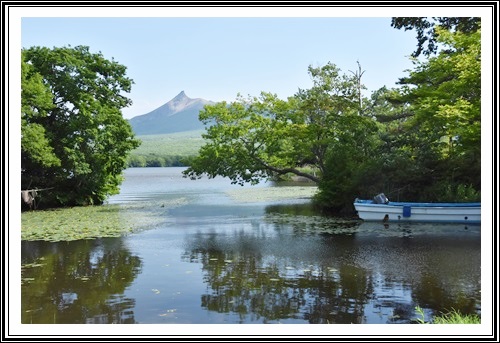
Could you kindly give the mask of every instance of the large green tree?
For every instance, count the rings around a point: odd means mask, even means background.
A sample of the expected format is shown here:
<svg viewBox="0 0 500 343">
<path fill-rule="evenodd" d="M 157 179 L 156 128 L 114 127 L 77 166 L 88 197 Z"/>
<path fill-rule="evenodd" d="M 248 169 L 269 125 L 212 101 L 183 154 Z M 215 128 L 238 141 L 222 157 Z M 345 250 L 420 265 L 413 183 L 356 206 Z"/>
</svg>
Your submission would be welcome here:
<svg viewBox="0 0 500 343">
<path fill-rule="evenodd" d="M 301 154 L 304 135 L 305 124 L 295 119 L 295 99 L 281 100 L 275 95 L 263 92 L 260 96 L 248 99 L 239 96 L 237 100 L 231 103 L 222 102 L 214 105 L 207 105 L 204 110 L 200 112 L 200 120 L 209 125 L 206 132 L 203 136 L 206 142 L 201 148 L 197 157 L 191 161 L 191 165 L 184 173 L 194 179 L 204 174 L 213 177 L 220 175 L 230 178 L 233 183 L 243 184 L 247 182 L 254 184 L 263 179 L 287 173 L 293 173 L 304 176 L 316 181 L 316 176 L 305 173 L 296 168 L 305 164 L 308 156 Z"/>
<path fill-rule="evenodd" d="M 21 147 L 23 159 L 23 164 L 28 163 L 25 159 L 44 167 L 60 166 L 61 161 L 55 154 L 45 127 L 40 122 L 55 107 L 52 101 L 52 94 L 49 87 L 44 83 L 41 75 L 35 72 L 33 66 L 24 61 L 24 51 L 21 69 L 21 88 L 22 92 L 21 99 Z"/>
<path fill-rule="evenodd" d="M 476 30 L 461 30 L 440 26 L 434 28 L 436 42 L 441 48 L 438 53 L 424 60 L 414 59 L 414 69 L 410 71 L 408 76 L 401 78 L 399 94 L 392 93 L 390 99 L 404 109 L 402 113 L 391 116 L 386 116 L 385 120 L 392 129 L 392 135 L 386 136 L 392 143 L 390 154 L 393 160 L 400 162 L 399 173 L 393 165 L 394 176 L 392 180 L 399 183 L 398 187 L 406 187 L 407 199 L 435 201 L 455 201 L 478 200 L 481 186 L 481 74 L 480 23 L 475 22 Z M 395 126 L 399 128 L 399 132 L 394 131 Z"/>
<path fill-rule="evenodd" d="M 101 204 L 108 195 L 117 193 L 122 180 L 121 173 L 125 167 L 128 153 L 139 145 L 139 141 L 135 139 L 131 127 L 121 114 L 121 109 L 132 103 L 123 93 L 130 92 L 133 81 L 126 76 L 126 67 L 113 60 L 108 60 L 100 53 L 91 53 L 88 46 L 56 48 L 33 47 L 22 50 L 22 73 L 21 78 L 22 92 L 21 103 L 22 136 L 21 141 L 22 163 L 21 177 L 22 189 L 49 189 L 41 194 L 41 205 L 49 206 Z"/>
<path fill-rule="evenodd" d="M 200 114 L 200 119 L 209 125 L 204 136 L 206 143 L 200 150 L 199 156 L 193 160 L 185 174 L 193 178 L 206 174 L 212 178 L 218 175 L 230 178 L 234 183 L 257 182 L 264 178 L 274 177 L 289 173 L 304 177 L 319 183 L 325 173 L 327 159 L 331 158 L 333 152 L 355 142 L 361 146 L 366 140 L 364 135 L 375 127 L 373 119 L 360 115 L 361 109 L 359 76 L 342 74 L 334 64 L 329 63 L 319 68 L 309 67 L 309 72 L 313 84 L 310 89 L 300 89 L 296 95 L 285 100 L 281 100 L 275 95 L 263 92 L 260 96 L 249 99 L 240 98 L 229 104 L 225 102 L 207 106 Z M 309 167 L 308 171 L 301 167 Z"/>
</svg>

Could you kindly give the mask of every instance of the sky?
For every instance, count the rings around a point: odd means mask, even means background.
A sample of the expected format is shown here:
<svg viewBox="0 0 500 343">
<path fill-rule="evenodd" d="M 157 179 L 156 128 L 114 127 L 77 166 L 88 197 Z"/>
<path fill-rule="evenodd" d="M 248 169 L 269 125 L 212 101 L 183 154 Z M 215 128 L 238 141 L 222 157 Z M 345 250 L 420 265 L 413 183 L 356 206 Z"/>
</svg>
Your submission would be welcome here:
<svg viewBox="0 0 500 343">
<path fill-rule="evenodd" d="M 483 16 L 482 31 L 484 42 L 482 57 L 485 68 L 482 75 L 483 89 L 482 99 L 484 112 L 482 150 L 487 158 L 491 155 L 491 113 L 492 95 L 487 91 L 491 86 L 491 64 L 489 50 L 491 41 L 485 24 L 491 16 L 487 9 L 476 7 L 412 7 L 396 3 L 397 7 L 380 6 L 324 7 L 234 7 L 230 8 L 212 7 L 127 7 L 113 6 L 96 8 L 69 6 L 17 6 L 9 9 L 7 70 L 10 90 L 6 99 L 11 113 L 19 113 L 20 96 L 19 85 L 21 47 L 40 46 L 53 47 L 85 45 L 93 52 L 101 52 L 105 58 L 114 60 L 127 67 L 127 76 L 135 81 L 128 96 L 134 104 L 123 110 L 124 117 L 129 118 L 147 113 L 162 105 L 184 90 L 188 97 L 217 101 L 233 101 L 238 94 L 256 96 L 262 91 L 272 92 L 283 98 L 295 94 L 299 88 L 308 88 L 312 84 L 306 69 L 310 65 L 317 67 L 332 62 L 345 73 L 357 70 L 358 60 L 364 72 L 362 81 L 367 87 L 366 96 L 383 86 L 394 87 L 399 78 L 408 74 L 404 71 L 413 67 L 408 56 L 416 49 L 416 32 L 395 29 L 390 26 L 392 16 Z M 20 117 L 6 116 L 9 132 L 9 166 L 10 170 L 8 186 L 10 197 L 12 220 L 19 222 L 18 200 L 20 156 L 19 147 Z M 487 185 L 492 179 L 491 159 L 483 158 L 482 178 Z M 19 251 L 20 242 L 17 234 L 6 230 L 13 252 Z M 19 260 L 18 254 L 8 254 L 14 281 Z M 454 326 L 454 333 L 470 334 L 470 326 Z M 490 227 L 490 208 L 486 205 L 483 226 Z M 485 306 L 481 313 L 487 324 L 492 315 Z M 485 278 L 483 296 L 488 297 L 491 284 Z M 485 249 L 482 261 L 492 261 L 491 252 Z M 491 201 L 489 194 L 490 187 L 486 185 L 483 193 L 486 201 Z M 22 332 L 23 328 L 13 319 L 11 328 Z M 492 245 L 487 234 L 482 237 L 483 246 Z M 101 328 L 93 327 L 93 333 L 102 333 Z M 54 333 L 51 326 L 46 334 Z M 387 332 L 388 328 L 384 326 L 381 332 Z"/>
<path fill-rule="evenodd" d="M 384 86 L 395 87 L 398 79 L 406 75 L 413 65 L 409 57 L 416 48 L 416 32 L 391 28 L 391 16 L 442 14 L 434 9 L 418 8 L 404 11 L 382 7 L 359 7 L 353 8 L 333 7 L 315 8 L 311 7 L 267 9 L 249 8 L 245 9 L 231 8 L 133 8 L 119 7 L 95 10 L 83 7 L 80 11 L 70 8 L 42 8 L 32 11 L 25 11 L 20 17 L 20 43 L 23 48 L 34 46 L 56 47 L 86 45 L 94 53 L 102 53 L 105 58 L 114 60 L 127 67 L 127 76 L 134 81 L 131 92 L 126 94 L 132 101 L 132 105 L 122 111 L 126 119 L 153 111 L 183 91 L 191 98 L 201 98 L 213 101 L 234 101 L 239 93 L 244 96 L 257 96 L 263 91 L 273 93 L 284 99 L 300 90 L 309 88 L 312 84 L 307 70 L 309 66 L 319 67 L 329 62 L 335 64 L 345 74 L 358 71 L 358 63 L 363 71 L 362 83 L 368 88 L 363 92 L 365 96 Z M 464 8 L 447 8 L 446 15 L 464 15 Z"/>
<path fill-rule="evenodd" d="M 314 18 L 268 17 L 239 18 L 229 17 L 191 18 L 187 17 L 141 18 L 86 17 L 82 18 L 24 17 L 21 21 L 21 41 L 24 48 L 35 46 L 55 47 L 85 45 L 94 53 L 101 52 L 105 58 L 114 60 L 127 67 L 127 76 L 134 80 L 131 92 L 126 95 L 134 102 L 130 107 L 123 109 L 124 118 L 129 118 L 147 113 L 162 105 L 183 91 L 191 98 L 201 98 L 213 101 L 234 101 L 239 93 L 245 96 L 257 96 L 262 91 L 274 93 L 283 98 L 294 95 L 300 89 L 311 87 L 311 80 L 307 70 L 310 65 L 317 67 L 331 62 L 341 69 L 342 73 L 349 74 L 358 70 L 358 61 L 363 72 L 362 81 L 367 88 L 365 96 L 383 86 L 394 87 L 399 78 L 406 75 L 405 70 L 413 68 L 409 56 L 416 48 L 415 32 L 400 30 L 391 27 L 391 17 L 318 17 Z"/>
</svg>

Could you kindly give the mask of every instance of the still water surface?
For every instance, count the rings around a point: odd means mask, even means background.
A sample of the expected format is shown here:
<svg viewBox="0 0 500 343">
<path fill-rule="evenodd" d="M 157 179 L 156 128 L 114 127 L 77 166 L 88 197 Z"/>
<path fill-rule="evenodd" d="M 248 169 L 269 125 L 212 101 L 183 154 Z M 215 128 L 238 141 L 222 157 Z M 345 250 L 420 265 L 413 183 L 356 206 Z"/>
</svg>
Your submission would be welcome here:
<svg viewBox="0 0 500 343">
<path fill-rule="evenodd" d="M 314 189 L 304 185 L 293 188 L 268 184 L 241 187 L 221 178 L 194 181 L 182 178 L 182 168 L 134 168 L 126 170 L 120 194 L 110 198 L 108 206 L 119 206 L 124 214 L 132 206 L 143 210 L 144 226 L 139 232 L 122 237 L 66 242 L 22 242 L 22 323 L 168 323 L 183 324 L 254 323 L 331 323 L 409 323 L 416 318 L 415 306 L 421 306 L 428 317 L 453 309 L 466 313 L 481 313 L 480 226 L 413 224 L 384 226 L 380 224 L 348 221 L 318 215 L 311 209 L 308 197 Z"/>
</svg>

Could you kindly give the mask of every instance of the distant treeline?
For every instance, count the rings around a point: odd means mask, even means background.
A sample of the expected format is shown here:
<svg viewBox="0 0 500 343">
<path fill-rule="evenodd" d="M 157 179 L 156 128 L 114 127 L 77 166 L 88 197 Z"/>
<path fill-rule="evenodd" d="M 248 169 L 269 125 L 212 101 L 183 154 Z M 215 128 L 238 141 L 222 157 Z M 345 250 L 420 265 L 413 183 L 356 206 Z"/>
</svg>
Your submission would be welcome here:
<svg viewBox="0 0 500 343">
<path fill-rule="evenodd" d="M 154 135 L 141 135 L 136 137 L 141 141 L 140 146 L 133 150 L 127 158 L 127 167 L 170 167 L 189 166 L 191 161 L 197 155 L 199 148 L 203 145 L 202 130 L 192 131 Z"/>
<path fill-rule="evenodd" d="M 148 155 L 133 155 L 133 154 L 128 157 L 127 162 L 127 167 L 131 168 L 136 167 L 178 167 L 189 166 L 191 161 L 195 156 L 166 155 L 156 155 L 152 154 Z"/>
</svg>

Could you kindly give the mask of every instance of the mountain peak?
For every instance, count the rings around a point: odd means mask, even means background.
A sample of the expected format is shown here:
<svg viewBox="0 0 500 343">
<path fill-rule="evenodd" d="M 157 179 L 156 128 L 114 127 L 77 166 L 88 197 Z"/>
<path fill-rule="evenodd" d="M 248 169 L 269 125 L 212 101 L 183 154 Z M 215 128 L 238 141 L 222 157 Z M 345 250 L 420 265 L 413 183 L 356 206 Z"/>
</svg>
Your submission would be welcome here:
<svg viewBox="0 0 500 343">
<path fill-rule="evenodd" d="M 165 104 L 146 114 L 134 117 L 129 121 L 136 135 L 152 134 L 156 134 L 196 130 L 204 128 L 204 124 L 199 121 L 198 115 L 205 105 L 213 102 L 198 98 L 192 99 L 187 96 L 184 91 L 182 91 Z"/>
<path fill-rule="evenodd" d="M 175 113 L 180 111 L 192 104 L 195 100 L 188 97 L 186 95 L 184 91 L 182 91 L 165 105 L 165 106 L 169 107 L 172 113 Z"/>
<path fill-rule="evenodd" d="M 177 100 L 181 100 L 186 98 L 189 99 L 189 96 L 188 98 L 184 91 L 181 91 L 179 94 L 172 99 L 173 101 Z"/>
</svg>

